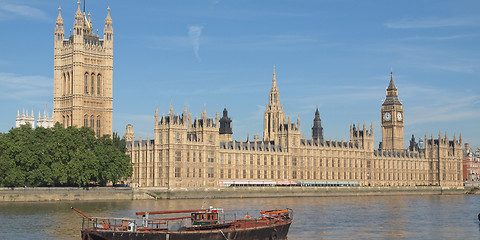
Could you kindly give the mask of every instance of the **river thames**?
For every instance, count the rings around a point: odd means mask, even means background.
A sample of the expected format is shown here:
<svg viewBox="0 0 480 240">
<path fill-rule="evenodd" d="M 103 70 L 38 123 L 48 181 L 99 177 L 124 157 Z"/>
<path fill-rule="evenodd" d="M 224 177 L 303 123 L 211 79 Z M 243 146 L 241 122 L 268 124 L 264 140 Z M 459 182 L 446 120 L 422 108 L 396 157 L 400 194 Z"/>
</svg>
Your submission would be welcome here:
<svg viewBox="0 0 480 240">
<path fill-rule="evenodd" d="M 0 203 L 0 239 L 80 239 L 80 233 L 82 217 L 69 208 L 72 206 L 93 217 L 134 217 L 136 211 L 170 210 L 185 209 L 197 209 L 203 205 L 222 208 L 227 212 L 235 212 L 239 218 L 247 214 L 255 216 L 258 210 L 281 208 L 292 208 L 295 216 L 288 235 L 288 240 L 311 239 L 480 239 L 480 227 L 477 215 L 480 211 L 480 195 L 431 195 L 429 196 L 373 196 L 351 197 L 311 197 L 218 199 L 170 200 L 86 201 L 27 203 Z"/>
</svg>

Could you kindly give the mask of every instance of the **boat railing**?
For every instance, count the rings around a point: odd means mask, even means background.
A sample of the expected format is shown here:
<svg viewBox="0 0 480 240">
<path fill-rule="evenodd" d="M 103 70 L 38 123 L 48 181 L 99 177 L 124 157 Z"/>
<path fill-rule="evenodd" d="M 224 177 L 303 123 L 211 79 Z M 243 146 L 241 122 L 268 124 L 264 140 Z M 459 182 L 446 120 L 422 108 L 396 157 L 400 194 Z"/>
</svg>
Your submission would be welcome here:
<svg viewBox="0 0 480 240">
<path fill-rule="evenodd" d="M 166 217 L 162 214 L 172 214 L 174 211 L 152 212 L 141 212 L 137 213 L 137 218 L 90 217 L 72 207 L 72 209 L 83 215 L 82 229 L 92 229 L 110 231 L 175 231 L 191 229 L 199 229 L 236 228 L 253 227 L 262 226 L 258 223 L 270 224 L 280 222 L 293 217 L 293 213 L 291 209 L 262 211 L 260 217 L 256 218 L 252 218 L 247 214 L 243 217 L 238 218 L 236 213 L 232 215 L 223 213 L 217 218 L 218 222 L 216 224 L 208 225 L 194 225 L 192 219 L 193 215 L 187 216 L 173 215 L 175 216 Z M 193 211 L 177 211 L 174 213 L 184 213 L 191 212 Z M 147 218 L 156 214 L 158 214 L 156 218 Z"/>
<path fill-rule="evenodd" d="M 97 217 L 83 218 L 82 225 L 82 229 L 91 229 L 111 231 L 143 231 L 147 232 L 151 231 L 168 230 L 172 230 L 176 231 L 181 230 L 186 230 L 187 226 L 193 228 L 210 228 L 216 225 L 206 226 L 193 226 L 184 220 L 191 220 L 190 216 L 186 217 L 165 218 L 147 219 L 143 219 L 139 218 L 135 219 L 127 218 L 111 218 Z M 252 227 L 261 226 L 257 223 L 263 222 L 264 223 L 275 223 L 290 218 L 286 215 L 271 215 L 255 218 L 250 218 L 247 214 L 246 217 L 242 219 L 228 218 L 224 218 L 219 221 L 220 226 L 225 228 L 230 227 L 237 228 Z"/>
<path fill-rule="evenodd" d="M 120 218 L 89 217 L 91 218 L 83 218 L 82 225 L 82 229 L 93 229 L 113 231 L 148 231 L 163 230 L 170 229 L 170 225 L 179 224 L 185 219 L 189 219 L 192 217 L 184 217 L 152 219 L 142 219 Z"/>
</svg>

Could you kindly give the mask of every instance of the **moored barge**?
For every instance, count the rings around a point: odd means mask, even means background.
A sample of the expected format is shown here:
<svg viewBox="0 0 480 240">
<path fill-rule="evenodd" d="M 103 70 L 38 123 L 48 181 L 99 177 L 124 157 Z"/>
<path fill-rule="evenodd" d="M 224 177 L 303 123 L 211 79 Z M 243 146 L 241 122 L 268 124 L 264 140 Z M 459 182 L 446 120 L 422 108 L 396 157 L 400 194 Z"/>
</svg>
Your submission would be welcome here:
<svg viewBox="0 0 480 240">
<path fill-rule="evenodd" d="M 217 240 L 228 240 L 232 239 L 241 240 L 274 240 L 287 239 L 287 234 L 293 218 L 292 209 L 278 210 L 260 211 L 260 216 L 255 219 L 246 214 L 244 218 L 229 220 L 225 216 L 223 209 L 213 208 L 194 210 L 166 211 L 136 212 L 137 218 L 132 219 L 126 218 L 110 218 L 90 217 L 72 207 L 72 209 L 83 215 L 82 231 L 81 232 L 82 240 L 108 240 L 112 239 L 125 240 L 129 239 L 142 240 Z"/>
</svg>

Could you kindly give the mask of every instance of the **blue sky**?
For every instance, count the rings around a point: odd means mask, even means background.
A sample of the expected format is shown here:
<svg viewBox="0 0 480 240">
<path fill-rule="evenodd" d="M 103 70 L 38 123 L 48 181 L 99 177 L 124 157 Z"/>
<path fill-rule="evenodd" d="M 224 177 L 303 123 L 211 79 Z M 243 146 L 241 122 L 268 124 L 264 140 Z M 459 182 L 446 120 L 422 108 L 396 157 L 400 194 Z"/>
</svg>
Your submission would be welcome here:
<svg viewBox="0 0 480 240">
<path fill-rule="evenodd" d="M 392 68 L 405 113 L 405 145 L 414 133 L 416 138 L 447 133 L 450 138 L 461 133 L 464 141 L 480 148 L 480 1 L 395 1 L 301 0 L 253 1 L 246 0 L 136 1 L 115 0 L 105 1 L 96 0 L 86 2 L 86 10 L 92 14 L 93 26 L 102 35 L 107 9 L 110 5 L 114 28 L 114 101 L 113 128 L 122 135 L 127 124 L 133 124 L 137 138 L 153 137 L 154 111 L 157 105 L 160 113 L 167 113 L 171 103 L 176 113 L 181 113 L 185 105 L 197 117 L 205 107 L 208 117 L 214 117 L 217 109 L 221 112 L 226 106 L 233 121 L 234 139 L 241 140 L 263 133 L 263 114 L 271 84 L 273 65 L 276 65 L 277 82 L 284 111 L 295 119 L 300 116 L 302 133 L 310 138 L 315 109 L 318 105 L 326 139 L 348 140 L 350 124 L 373 123 L 376 145 L 381 138 L 380 110 Z M 0 132 L 6 132 L 13 127 L 18 109 L 34 110 L 35 116 L 47 106 L 51 115 L 53 103 L 53 47 L 55 20 L 61 5 L 66 36 L 72 27 L 77 0 L 62 1 L 0 0 L 0 28 L 2 32 L 0 43 Z"/>
</svg>

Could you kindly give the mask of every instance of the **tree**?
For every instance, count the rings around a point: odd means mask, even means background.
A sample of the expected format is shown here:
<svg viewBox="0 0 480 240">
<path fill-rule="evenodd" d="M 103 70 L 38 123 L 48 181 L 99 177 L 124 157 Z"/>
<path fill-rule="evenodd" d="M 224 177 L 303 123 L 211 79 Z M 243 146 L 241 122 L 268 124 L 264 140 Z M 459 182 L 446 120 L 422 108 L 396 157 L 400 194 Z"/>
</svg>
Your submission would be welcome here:
<svg viewBox="0 0 480 240">
<path fill-rule="evenodd" d="M 126 153 L 126 142 L 124 138 L 120 139 L 120 138 L 116 132 L 113 132 L 113 136 L 112 139 L 114 144 L 122 153 Z"/>
<path fill-rule="evenodd" d="M 118 135 L 114 134 L 116 141 L 106 136 L 95 138 L 94 131 L 85 127 L 80 128 L 72 127 L 65 128 L 57 122 L 53 128 L 47 129 L 40 127 L 33 129 L 28 125 L 13 129 L 6 133 L 0 133 L 0 186 L 14 187 L 23 186 L 85 186 L 91 184 L 105 185 L 110 182 L 115 183 L 120 180 L 130 177 L 132 173 L 132 165 L 129 158 L 122 150 L 120 144 L 125 141 L 119 139 Z"/>
</svg>

